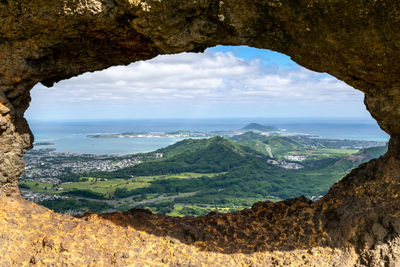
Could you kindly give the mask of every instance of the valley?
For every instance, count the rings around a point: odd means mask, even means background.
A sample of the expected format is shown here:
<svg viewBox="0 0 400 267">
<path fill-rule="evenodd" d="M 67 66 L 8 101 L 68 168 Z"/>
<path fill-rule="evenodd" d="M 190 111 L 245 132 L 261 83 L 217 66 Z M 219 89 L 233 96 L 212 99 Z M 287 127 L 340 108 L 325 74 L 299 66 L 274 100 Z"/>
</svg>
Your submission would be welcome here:
<svg viewBox="0 0 400 267">
<path fill-rule="evenodd" d="M 387 149 L 385 142 L 323 139 L 314 136 L 289 134 L 276 132 L 276 128 L 263 128 L 253 124 L 256 129 L 241 129 L 233 134 L 204 138 L 186 139 L 153 152 L 119 156 L 64 153 L 57 153 L 51 148 L 32 150 L 26 154 L 27 168 L 19 184 L 22 195 L 26 198 L 39 203 L 58 212 L 66 212 L 77 215 L 87 212 L 104 212 L 118 210 L 124 211 L 133 208 L 146 208 L 156 213 L 178 216 L 194 216 L 203 215 L 213 211 L 228 212 L 250 207 L 257 201 L 278 201 L 303 195 L 312 200 L 317 200 L 325 194 L 332 184 L 336 182 L 352 169 L 360 164 L 383 154 Z"/>
</svg>

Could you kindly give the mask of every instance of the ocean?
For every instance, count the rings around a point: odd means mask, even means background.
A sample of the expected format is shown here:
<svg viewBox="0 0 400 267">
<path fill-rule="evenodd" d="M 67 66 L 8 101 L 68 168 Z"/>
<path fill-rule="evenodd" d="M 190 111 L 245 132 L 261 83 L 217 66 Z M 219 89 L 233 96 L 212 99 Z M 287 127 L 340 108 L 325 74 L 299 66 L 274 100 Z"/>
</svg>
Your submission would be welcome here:
<svg viewBox="0 0 400 267">
<path fill-rule="evenodd" d="M 315 135 L 324 138 L 339 139 L 385 141 L 389 139 L 388 135 L 380 129 L 376 122 L 371 119 L 346 119 L 340 118 L 336 119 L 262 118 L 242 118 L 234 119 L 177 119 L 115 120 L 111 121 L 105 120 L 75 121 L 29 121 L 36 142 L 50 142 L 56 144 L 52 146 L 40 146 L 36 148 L 55 148 L 57 152 L 68 152 L 82 154 L 106 154 L 121 155 L 152 151 L 172 144 L 184 138 L 88 138 L 87 135 L 96 134 L 134 132 L 159 132 L 180 130 L 201 131 L 224 131 L 237 130 L 253 122 L 261 124 L 274 126 L 284 130 L 288 133 L 298 133 Z"/>
</svg>

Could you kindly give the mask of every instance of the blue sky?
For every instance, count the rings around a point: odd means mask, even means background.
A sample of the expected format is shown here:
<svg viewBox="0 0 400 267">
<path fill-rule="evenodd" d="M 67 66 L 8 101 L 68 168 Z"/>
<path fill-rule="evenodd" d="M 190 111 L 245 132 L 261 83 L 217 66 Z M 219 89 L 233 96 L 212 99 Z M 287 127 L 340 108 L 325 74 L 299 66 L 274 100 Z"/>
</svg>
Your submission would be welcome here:
<svg viewBox="0 0 400 267">
<path fill-rule="evenodd" d="M 275 118 L 279 117 L 352 118 L 371 118 L 363 103 L 363 94 L 331 76 L 310 71 L 294 63 L 288 56 L 267 50 L 244 47 L 218 47 L 208 49 L 203 53 L 188 53 L 160 56 L 153 59 L 134 63 L 128 66 L 118 66 L 99 72 L 85 74 L 56 84 L 51 89 L 38 84 L 32 91 L 32 103 L 26 114 L 28 119 L 42 120 L 67 119 L 125 119 L 148 118 L 201 118 L 256 117 Z"/>
<path fill-rule="evenodd" d="M 212 52 L 233 53 L 237 57 L 241 58 L 245 60 L 252 60 L 259 59 L 262 63 L 263 66 L 276 65 L 285 68 L 296 68 L 300 66 L 293 61 L 292 61 L 289 56 L 276 52 L 269 50 L 264 49 L 260 49 L 244 46 L 218 46 L 208 49 L 208 50 Z"/>
</svg>

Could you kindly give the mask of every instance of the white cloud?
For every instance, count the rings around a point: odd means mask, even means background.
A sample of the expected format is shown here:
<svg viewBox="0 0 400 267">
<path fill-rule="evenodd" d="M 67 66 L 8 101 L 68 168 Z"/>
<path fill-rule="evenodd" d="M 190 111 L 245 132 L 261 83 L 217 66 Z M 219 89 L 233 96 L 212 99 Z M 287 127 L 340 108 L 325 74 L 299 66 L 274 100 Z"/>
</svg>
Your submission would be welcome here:
<svg viewBox="0 0 400 267">
<path fill-rule="evenodd" d="M 247 102 L 251 106 L 257 104 L 267 105 L 271 103 L 293 103 L 298 102 L 314 104 L 318 102 L 359 103 L 362 98 L 362 93 L 335 79 L 325 74 L 316 73 L 300 67 L 289 69 L 282 68 L 275 66 L 264 66 L 260 60 L 244 60 L 231 53 L 207 52 L 203 54 L 185 53 L 174 55 L 159 56 L 151 60 L 138 62 L 125 66 L 112 67 L 104 71 L 84 74 L 66 81 L 61 82 L 49 89 L 39 85 L 33 89 L 33 99 L 37 101 L 38 105 L 55 104 L 64 105 L 75 104 L 77 108 L 81 105 L 141 105 L 166 103 L 170 106 L 179 105 L 189 105 L 206 106 L 212 103 L 222 105 L 243 105 Z"/>
</svg>

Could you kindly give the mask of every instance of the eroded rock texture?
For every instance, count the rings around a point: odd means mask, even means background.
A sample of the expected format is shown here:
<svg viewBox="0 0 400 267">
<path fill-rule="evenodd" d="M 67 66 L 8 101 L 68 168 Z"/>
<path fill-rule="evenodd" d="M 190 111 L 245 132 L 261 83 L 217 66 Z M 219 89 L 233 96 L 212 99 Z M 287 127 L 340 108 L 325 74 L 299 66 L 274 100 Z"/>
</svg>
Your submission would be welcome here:
<svg viewBox="0 0 400 267">
<path fill-rule="evenodd" d="M 1 199 L 0 216 L 1 228 L 0 232 L 1 266 L 38 264 L 102 265 L 166 264 L 173 265 L 235 265 L 400 266 L 400 210 L 399 201 L 400 153 L 399 149 L 400 135 L 400 75 L 400 2 L 393 0 L 381 1 L 273 0 L 67 0 L 0 0 L 0 189 Z M 56 214 L 34 204 L 21 200 L 18 196 L 17 179 L 24 169 L 23 153 L 32 146 L 33 138 L 23 115 L 29 104 L 31 87 L 40 82 L 47 86 L 82 73 L 151 58 L 157 55 L 190 51 L 198 52 L 217 44 L 244 45 L 275 50 L 286 54 L 299 64 L 316 71 L 329 73 L 365 93 L 365 104 L 382 129 L 392 136 L 388 154 L 361 166 L 335 185 L 323 200 L 312 204 L 303 198 L 277 203 L 259 203 L 251 209 L 231 214 L 211 214 L 205 217 L 178 219 L 149 214 L 141 211 L 103 215 L 87 215 L 82 220 Z"/>
</svg>

